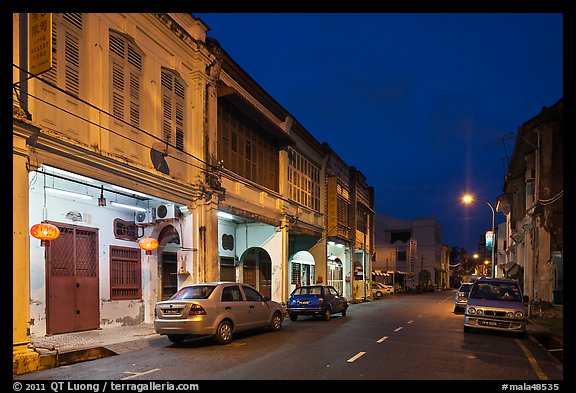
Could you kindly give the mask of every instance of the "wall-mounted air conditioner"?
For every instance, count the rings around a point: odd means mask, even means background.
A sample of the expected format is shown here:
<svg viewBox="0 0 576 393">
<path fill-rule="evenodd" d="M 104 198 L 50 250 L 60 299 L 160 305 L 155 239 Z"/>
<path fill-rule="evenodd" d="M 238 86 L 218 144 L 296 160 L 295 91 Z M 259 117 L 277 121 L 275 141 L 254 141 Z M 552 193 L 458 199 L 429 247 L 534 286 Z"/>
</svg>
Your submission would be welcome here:
<svg viewBox="0 0 576 393">
<path fill-rule="evenodd" d="M 138 225 L 142 225 L 153 224 L 156 220 L 156 210 L 154 209 L 148 209 L 147 211 L 143 212 L 136 212 L 135 215 L 135 223 Z"/>
<path fill-rule="evenodd" d="M 178 218 L 180 214 L 180 212 L 179 208 L 174 205 L 163 204 L 156 207 L 156 219 L 159 220 L 164 220 Z"/>
</svg>

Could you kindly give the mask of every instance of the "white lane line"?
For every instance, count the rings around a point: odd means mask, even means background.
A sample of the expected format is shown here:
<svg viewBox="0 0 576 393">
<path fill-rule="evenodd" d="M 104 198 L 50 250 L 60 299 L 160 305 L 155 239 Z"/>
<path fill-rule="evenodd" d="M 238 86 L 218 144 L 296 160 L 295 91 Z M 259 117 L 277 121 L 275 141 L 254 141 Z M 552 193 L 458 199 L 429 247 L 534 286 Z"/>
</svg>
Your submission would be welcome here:
<svg viewBox="0 0 576 393">
<path fill-rule="evenodd" d="M 360 352 L 351 358 L 346 361 L 350 363 L 353 362 L 365 354 L 367 352 Z"/>
<path fill-rule="evenodd" d="M 397 332 L 403 329 L 403 327 L 402 326 L 397 328 L 393 331 L 396 332 Z"/>
<path fill-rule="evenodd" d="M 385 336 L 383 337 L 378 340 L 377 339 L 377 343 L 381 343 L 384 342 L 387 338 L 388 340 L 388 336 Z"/>
<path fill-rule="evenodd" d="M 411 320 L 406 323 L 410 324 L 414 322 L 414 321 L 415 320 Z"/>
<path fill-rule="evenodd" d="M 124 372 L 127 373 L 134 374 L 129 376 L 122 378 L 121 379 L 121 380 L 125 380 L 148 374 L 154 372 L 161 370 L 160 368 L 156 368 L 143 372 L 139 373 L 135 372 Z"/>
</svg>

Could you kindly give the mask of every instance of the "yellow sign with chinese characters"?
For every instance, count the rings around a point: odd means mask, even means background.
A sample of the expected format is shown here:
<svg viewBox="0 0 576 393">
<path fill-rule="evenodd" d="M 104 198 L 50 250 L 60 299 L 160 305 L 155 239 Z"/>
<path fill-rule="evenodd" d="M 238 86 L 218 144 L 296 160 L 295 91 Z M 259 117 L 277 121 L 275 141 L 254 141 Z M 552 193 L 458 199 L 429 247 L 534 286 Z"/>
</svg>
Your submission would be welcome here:
<svg viewBox="0 0 576 393">
<path fill-rule="evenodd" d="M 38 75 L 51 69 L 52 65 L 52 13 L 30 13 L 28 23 L 29 51 L 29 72 L 34 75 Z"/>
</svg>

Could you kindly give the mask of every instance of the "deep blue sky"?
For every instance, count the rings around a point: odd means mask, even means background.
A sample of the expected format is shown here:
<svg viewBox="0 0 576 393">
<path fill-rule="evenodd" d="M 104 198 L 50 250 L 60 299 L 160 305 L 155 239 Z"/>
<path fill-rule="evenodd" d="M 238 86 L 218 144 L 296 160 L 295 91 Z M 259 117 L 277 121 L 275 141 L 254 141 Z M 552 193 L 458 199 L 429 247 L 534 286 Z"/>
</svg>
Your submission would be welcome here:
<svg viewBox="0 0 576 393">
<path fill-rule="evenodd" d="M 442 224 L 443 243 L 475 251 L 478 240 L 491 226 L 491 209 L 483 203 L 464 207 L 458 199 L 467 190 L 494 205 L 503 188 L 507 154 L 511 156 L 519 126 L 539 113 L 543 106 L 550 106 L 563 97 L 563 15 L 556 13 L 447 13 L 381 13 L 373 14 L 351 13 L 194 13 L 209 26 L 208 36 L 216 39 L 237 63 L 308 130 L 318 141 L 327 141 L 346 163 L 359 169 L 375 189 L 375 205 L 377 213 L 401 219 L 434 217 Z M 504 145 L 500 142 L 509 132 L 514 134 Z M 496 224 L 505 220 L 501 213 L 496 213 Z"/>
</svg>

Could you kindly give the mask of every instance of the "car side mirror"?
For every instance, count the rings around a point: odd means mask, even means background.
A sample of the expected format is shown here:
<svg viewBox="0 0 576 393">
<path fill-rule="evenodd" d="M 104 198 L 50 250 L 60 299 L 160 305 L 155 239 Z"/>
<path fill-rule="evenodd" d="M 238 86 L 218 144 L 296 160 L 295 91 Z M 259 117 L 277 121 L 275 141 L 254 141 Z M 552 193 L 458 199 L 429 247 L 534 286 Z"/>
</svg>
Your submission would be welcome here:
<svg viewBox="0 0 576 393">
<path fill-rule="evenodd" d="M 524 295 L 523 297 L 523 301 L 524 303 L 528 303 L 529 301 L 529 297 L 528 295 Z"/>
</svg>

